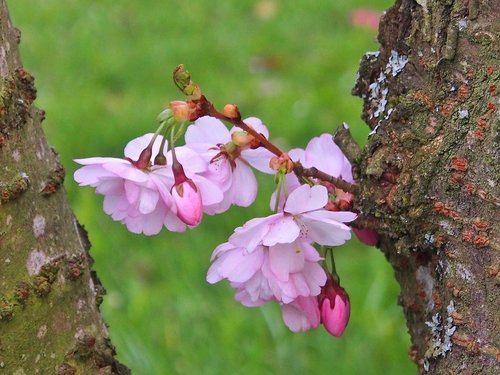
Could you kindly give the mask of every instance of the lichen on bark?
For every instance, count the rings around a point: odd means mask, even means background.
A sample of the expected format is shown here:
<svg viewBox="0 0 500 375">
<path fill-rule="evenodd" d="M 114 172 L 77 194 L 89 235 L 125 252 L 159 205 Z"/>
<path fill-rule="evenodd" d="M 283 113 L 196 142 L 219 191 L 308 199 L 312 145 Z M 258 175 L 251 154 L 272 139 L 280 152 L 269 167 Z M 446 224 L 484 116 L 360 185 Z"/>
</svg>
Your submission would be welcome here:
<svg viewBox="0 0 500 375">
<path fill-rule="evenodd" d="M 90 246 L 85 231 L 78 223 L 69 207 L 63 186 L 64 171 L 54 150 L 47 145 L 41 125 L 45 113 L 33 105 L 36 95 L 33 77 L 22 67 L 18 53 L 20 32 L 11 25 L 5 0 L 0 0 L 0 289 L 0 372 L 12 374 L 129 374 L 129 370 L 115 359 L 115 350 L 108 337 L 106 326 L 100 315 L 99 306 L 104 290 L 91 268 L 92 260 L 88 252 Z"/>
<path fill-rule="evenodd" d="M 356 201 L 367 222 L 375 225 L 382 235 L 380 247 L 393 267 L 401 289 L 399 302 L 403 308 L 412 342 L 409 353 L 421 372 L 437 374 L 499 374 L 500 344 L 498 304 L 500 278 L 498 184 L 499 76 L 500 8 L 495 0 L 464 1 L 460 0 L 400 0 L 383 16 L 379 31 L 380 52 L 363 56 L 354 94 L 363 97 L 363 118 L 373 131 L 360 157 L 355 161 L 361 193 Z"/>
</svg>

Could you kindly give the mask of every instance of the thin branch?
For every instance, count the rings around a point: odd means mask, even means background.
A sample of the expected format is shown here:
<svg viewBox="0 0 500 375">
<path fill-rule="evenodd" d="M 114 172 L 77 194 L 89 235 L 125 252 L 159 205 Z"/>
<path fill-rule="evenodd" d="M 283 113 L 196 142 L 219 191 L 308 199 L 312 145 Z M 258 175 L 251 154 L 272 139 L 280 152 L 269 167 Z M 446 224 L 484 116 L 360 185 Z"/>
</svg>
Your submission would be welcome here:
<svg viewBox="0 0 500 375">
<path fill-rule="evenodd" d="M 329 182 L 333 184 L 337 187 L 345 191 L 350 193 L 357 194 L 359 190 L 358 186 L 336 177 L 334 177 L 326 173 L 319 170 L 315 167 L 308 168 L 304 168 L 301 163 L 297 161 L 298 162 L 294 162 L 294 171 L 296 175 L 300 178 L 300 176 L 310 177 Z"/>
<path fill-rule="evenodd" d="M 242 129 L 256 138 L 261 144 L 264 147 L 277 156 L 280 156 L 284 153 L 279 148 L 272 143 L 264 136 L 256 131 L 250 126 L 243 121 L 240 117 L 236 118 L 231 118 L 226 116 L 220 112 L 216 110 L 214 106 L 210 104 L 208 115 L 230 123 Z"/>
<path fill-rule="evenodd" d="M 341 149 L 348 160 L 353 164 L 357 163 L 361 157 L 361 148 L 354 139 L 351 134 L 348 126 L 345 122 L 339 126 L 334 135 L 333 140 L 337 146 Z"/>
</svg>

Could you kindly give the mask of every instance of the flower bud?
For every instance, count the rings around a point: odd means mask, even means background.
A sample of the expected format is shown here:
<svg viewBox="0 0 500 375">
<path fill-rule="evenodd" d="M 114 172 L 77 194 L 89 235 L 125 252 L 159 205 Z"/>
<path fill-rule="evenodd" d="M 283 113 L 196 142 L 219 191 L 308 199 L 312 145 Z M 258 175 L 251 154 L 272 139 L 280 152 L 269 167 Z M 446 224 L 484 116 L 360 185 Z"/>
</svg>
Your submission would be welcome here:
<svg viewBox="0 0 500 375">
<path fill-rule="evenodd" d="M 177 208 L 177 215 L 185 224 L 192 226 L 196 226 L 201 222 L 203 211 L 201 193 L 192 180 L 186 179 L 185 181 L 177 185 L 172 188 L 172 196 Z"/>
<path fill-rule="evenodd" d="M 360 241 L 365 244 L 371 246 L 376 246 L 378 242 L 379 238 L 379 236 L 378 232 L 372 229 L 362 228 L 355 228 L 353 227 L 352 229 L 355 234 Z"/>
<path fill-rule="evenodd" d="M 184 101 L 172 101 L 169 105 L 169 106 L 173 113 L 173 117 L 178 121 L 186 121 L 190 119 L 191 111 L 191 109 L 188 103 Z"/>
<path fill-rule="evenodd" d="M 225 105 L 222 112 L 224 115 L 225 116 L 231 119 L 241 119 L 241 115 L 237 106 L 233 104 L 229 104 Z"/>
<path fill-rule="evenodd" d="M 342 335 L 348 323 L 350 314 L 350 305 L 349 298 L 346 292 L 330 274 L 328 274 L 328 279 L 318 298 L 321 318 L 321 322 L 329 333 L 334 336 L 338 337 Z"/>
<path fill-rule="evenodd" d="M 251 142 L 253 141 L 254 137 L 248 134 L 247 132 L 243 131 L 235 131 L 235 132 L 231 134 L 232 143 L 241 148 L 248 148 Z"/>
<path fill-rule="evenodd" d="M 288 154 L 284 153 L 280 156 L 271 158 L 270 162 L 269 163 L 269 167 L 274 170 L 282 173 L 287 174 L 292 172 L 294 168 L 294 164 L 292 160 L 290 158 Z"/>
<path fill-rule="evenodd" d="M 340 189 L 336 189 L 336 193 L 337 193 L 335 202 L 341 211 L 350 211 L 352 208 L 353 200 L 354 196 L 352 193 L 346 192 Z"/>
<path fill-rule="evenodd" d="M 189 72 L 185 69 L 183 64 L 176 67 L 173 73 L 173 78 L 174 82 L 179 89 L 192 100 L 199 100 L 202 95 L 201 88 L 191 80 L 191 76 Z"/>
</svg>

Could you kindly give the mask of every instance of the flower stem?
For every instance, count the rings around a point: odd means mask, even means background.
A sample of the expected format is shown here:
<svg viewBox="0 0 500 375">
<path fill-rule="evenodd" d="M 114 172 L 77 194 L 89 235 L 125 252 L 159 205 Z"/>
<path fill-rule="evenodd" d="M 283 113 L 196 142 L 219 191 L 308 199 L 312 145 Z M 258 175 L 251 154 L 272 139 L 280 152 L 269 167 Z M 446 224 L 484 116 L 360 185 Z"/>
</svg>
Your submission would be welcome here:
<svg viewBox="0 0 500 375">
<path fill-rule="evenodd" d="M 215 109 L 214 105 L 210 105 L 208 115 L 219 119 L 224 121 L 229 122 L 238 127 L 239 127 L 257 139 L 261 144 L 264 147 L 277 156 L 280 156 L 284 153 L 279 148 L 272 143 L 265 137 L 261 134 L 256 131 L 250 126 L 244 122 L 241 118 L 230 118 Z"/>
</svg>

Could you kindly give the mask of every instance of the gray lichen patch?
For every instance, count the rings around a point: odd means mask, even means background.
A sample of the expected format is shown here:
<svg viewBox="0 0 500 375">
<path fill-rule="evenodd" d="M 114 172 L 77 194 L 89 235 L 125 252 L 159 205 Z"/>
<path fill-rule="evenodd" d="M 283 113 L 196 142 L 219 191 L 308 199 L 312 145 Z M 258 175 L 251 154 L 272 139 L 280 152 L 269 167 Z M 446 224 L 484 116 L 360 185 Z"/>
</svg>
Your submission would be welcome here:
<svg viewBox="0 0 500 375">
<path fill-rule="evenodd" d="M 432 320 L 424 323 L 431 329 L 432 338 L 428 349 L 425 355 L 424 366 L 425 371 L 429 371 L 430 367 L 429 360 L 432 358 L 445 357 L 451 349 L 453 345 L 451 338 L 456 331 L 456 327 L 453 323 L 452 315 L 455 310 L 453 299 L 452 301 L 451 299 L 447 307 L 447 317 L 445 321 L 439 312 L 432 316 Z"/>
<path fill-rule="evenodd" d="M 32 229 L 33 227 L 33 233 L 36 238 L 43 236 L 45 233 L 46 221 L 44 216 L 40 215 L 36 215 L 33 220 L 33 224 Z"/>
<path fill-rule="evenodd" d="M 434 302 L 432 297 L 432 293 L 434 288 L 434 279 L 432 276 L 428 267 L 420 266 L 416 272 L 416 279 L 419 283 L 425 292 L 426 304 L 426 311 L 430 312 L 430 311 L 434 309 Z"/>
<path fill-rule="evenodd" d="M 40 273 L 41 267 L 50 262 L 51 258 L 47 256 L 44 252 L 34 249 L 30 253 L 26 262 L 26 267 L 29 275 L 34 276 Z"/>
</svg>

